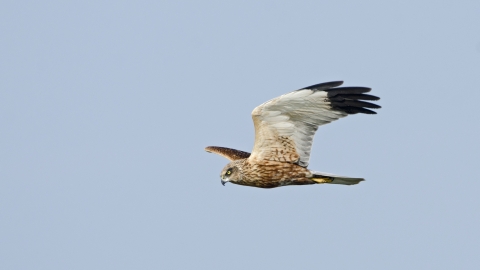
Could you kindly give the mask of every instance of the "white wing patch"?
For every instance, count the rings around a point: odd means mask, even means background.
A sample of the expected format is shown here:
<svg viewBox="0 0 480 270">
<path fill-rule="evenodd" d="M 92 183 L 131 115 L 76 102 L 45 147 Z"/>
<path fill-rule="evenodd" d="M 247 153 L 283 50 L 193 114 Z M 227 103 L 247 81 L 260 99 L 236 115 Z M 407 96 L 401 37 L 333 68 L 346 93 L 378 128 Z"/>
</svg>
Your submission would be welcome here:
<svg viewBox="0 0 480 270">
<path fill-rule="evenodd" d="M 307 89 L 291 92 L 266 102 L 253 110 L 252 117 L 255 125 L 256 135 L 254 148 L 251 157 L 249 158 L 259 160 L 265 159 L 270 160 L 276 156 L 282 161 L 293 162 L 305 167 L 308 166 L 313 139 L 318 126 L 329 123 L 342 117 L 347 116 L 347 113 L 332 109 L 328 96 L 326 91 L 316 91 Z"/>
</svg>

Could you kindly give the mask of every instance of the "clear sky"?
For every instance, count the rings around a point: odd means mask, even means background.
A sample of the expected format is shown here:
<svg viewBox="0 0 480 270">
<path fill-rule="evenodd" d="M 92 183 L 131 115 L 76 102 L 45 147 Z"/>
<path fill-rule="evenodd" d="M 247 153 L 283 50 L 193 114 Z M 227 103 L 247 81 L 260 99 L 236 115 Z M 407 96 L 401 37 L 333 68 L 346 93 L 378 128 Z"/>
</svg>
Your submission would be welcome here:
<svg viewBox="0 0 480 270">
<path fill-rule="evenodd" d="M 11 1 L 3 0 L 0 11 L 0 269 L 360 269 L 480 269 L 480 115 L 480 1 Z M 373 94 L 381 97 L 378 115 L 354 115 L 320 128 L 316 135 L 310 163 L 310 169 L 367 179 L 357 186 L 324 185 L 289 187 L 266 190 L 220 183 L 219 173 L 228 160 L 203 151 L 204 146 L 217 145 L 252 151 L 254 132 L 250 114 L 254 107 L 281 94 L 313 84 L 343 79 L 347 86 L 371 86 Z"/>
</svg>

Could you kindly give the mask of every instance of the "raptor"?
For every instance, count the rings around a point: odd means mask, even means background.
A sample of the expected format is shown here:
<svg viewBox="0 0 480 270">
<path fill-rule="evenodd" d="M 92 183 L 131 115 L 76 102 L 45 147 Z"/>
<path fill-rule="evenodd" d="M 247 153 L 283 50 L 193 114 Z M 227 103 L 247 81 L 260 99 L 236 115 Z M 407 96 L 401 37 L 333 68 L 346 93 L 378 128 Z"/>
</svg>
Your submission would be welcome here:
<svg viewBox="0 0 480 270">
<path fill-rule="evenodd" d="M 208 152 L 216 153 L 230 160 L 220 174 L 221 182 L 224 186 L 228 182 L 235 184 L 263 188 L 272 188 L 290 185 L 333 184 L 352 185 L 357 184 L 365 179 L 335 175 L 316 171 L 308 169 L 310 154 L 315 133 L 319 126 L 326 124 L 351 114 L 377 114 L 371 110 L 381 108 L 380 106 L 369 102 L 379 100 L 376 96 L 365 94 L 372 89 L 365 87 L 339 87 L 344 82 L 337 81 L 313 85 L 283 95 L 268 101 L 255 108 L 252 113 L 255 130 L 255 141 L 252 153 L 218 146 L 209 146 L 204 149 Z"/>
</svg>

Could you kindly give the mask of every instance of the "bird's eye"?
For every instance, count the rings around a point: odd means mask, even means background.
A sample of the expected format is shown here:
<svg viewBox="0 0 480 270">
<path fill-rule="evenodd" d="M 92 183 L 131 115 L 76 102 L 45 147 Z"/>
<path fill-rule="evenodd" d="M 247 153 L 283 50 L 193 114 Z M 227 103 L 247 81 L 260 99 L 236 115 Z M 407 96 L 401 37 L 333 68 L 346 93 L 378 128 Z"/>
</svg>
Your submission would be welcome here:
<svg viewBox="0 0 480 270">
<path fill-rule="evenodd" d="M 226 173 L 228 175 L 230 175 L 232 172 L 230 168 Z"/>
</svg>

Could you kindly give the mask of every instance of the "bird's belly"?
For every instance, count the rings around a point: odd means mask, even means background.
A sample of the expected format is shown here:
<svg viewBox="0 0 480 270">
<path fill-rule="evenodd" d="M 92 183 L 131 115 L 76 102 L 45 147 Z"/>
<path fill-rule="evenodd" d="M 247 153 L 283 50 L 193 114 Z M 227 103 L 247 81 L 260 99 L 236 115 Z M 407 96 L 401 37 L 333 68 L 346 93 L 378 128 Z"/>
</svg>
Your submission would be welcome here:
<svg viewBox="0 0 480 270">
<path fill-rule="evenodd" d="M 301 185 L 312 184 L 316 183 L 309 179 L 311 172 L 307 169 L 292 163 L 276 162 L 268 162 L 261 164 L 254 164 L 248 169 L 249 173 L 245 175 L 245 179 L 237 184 L 265 188 L 270 188 L 288 185 Z"/>
<path fill-rule="evenodd" d="M 297 179 L 287 179 L 283 180 L 273 179 L 267 179 L 249 180 L 245 180 L 237 182 L 236 183 L 236 184 L 255 187 L 262 188 L 272 188 L 291 185 L 307 185 L 316 184 L 316 182 L 315 182 L 310 179 L 306 178 L 301 178 Z"/>
</svg>

